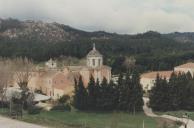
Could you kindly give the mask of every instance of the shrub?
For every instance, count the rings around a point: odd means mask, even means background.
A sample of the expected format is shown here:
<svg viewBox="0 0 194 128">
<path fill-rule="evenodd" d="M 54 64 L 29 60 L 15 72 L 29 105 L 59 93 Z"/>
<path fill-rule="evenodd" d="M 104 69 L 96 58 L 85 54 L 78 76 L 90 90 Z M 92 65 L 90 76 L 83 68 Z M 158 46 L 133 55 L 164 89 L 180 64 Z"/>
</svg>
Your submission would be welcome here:
<svg viewBox="0 0 194 128">
<path fill-rule="evenodd" d="M 31 115 L 38 114 L 39 114 L 42 109 L 38 107 L 32 106 L 34 107 L 29 107 L 28 110 L 28 114 L 33 114 Z"/>
<path fill-rule="evenodd" d="M 68 104 L 59 104 L 55 106 L 50 110 L 64 111 L 71 111 L 71 106 Z"/>
</svg>

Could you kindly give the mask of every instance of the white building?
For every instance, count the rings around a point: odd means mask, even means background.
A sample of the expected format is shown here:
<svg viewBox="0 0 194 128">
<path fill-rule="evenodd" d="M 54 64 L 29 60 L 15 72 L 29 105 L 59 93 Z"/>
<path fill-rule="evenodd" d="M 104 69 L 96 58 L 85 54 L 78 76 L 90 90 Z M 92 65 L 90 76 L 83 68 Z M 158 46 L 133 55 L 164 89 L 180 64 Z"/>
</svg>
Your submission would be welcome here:
<svg viewBox="0 0 194 128">
<path fill-rule="evenodd" d="M 49 68 L 57 68 L 57 64 L 54 60 L 50 59 L 51 60 L 49 60 L 44 64 Z"/>
<path fill-rule="evenodd" d="M 178 66 L 174 67 L 174 71 L 177 72 L 182 72 L 186 73 L 190 72 L 193 78 L 194 74 L 194 63 L 190 63 L 192 62 L 188 63 Z"/>
<path fill-rule="evenodd" d="M 141 84 L 144 91 L 146 92 L 152 89 L 153 85 L 154 86 L 157 75 L 158 73 L 160 77 L 165 78 L 168 80 L 169 80 L 171 75 L 173 72 L 174 71 L 156 71 L 154 72 L 143 73 L 140 77 L 140 84 Z"/>
</svg>

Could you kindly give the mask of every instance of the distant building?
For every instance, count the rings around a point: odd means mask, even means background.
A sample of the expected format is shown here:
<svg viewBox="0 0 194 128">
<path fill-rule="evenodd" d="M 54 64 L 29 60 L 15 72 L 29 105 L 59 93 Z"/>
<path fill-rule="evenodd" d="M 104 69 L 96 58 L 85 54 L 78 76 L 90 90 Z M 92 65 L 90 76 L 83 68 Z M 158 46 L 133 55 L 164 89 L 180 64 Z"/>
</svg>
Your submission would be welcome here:
<svg viewBox="0 0 194 128">
<path fill-rule="evenodd" d="M 150 89 L 154 86 L 157 74 L 159 74 L 160 77 L 165 78 L 168 80 L 169 80 L 172 73 L 173 72 L 178 73 L 176 74 L 181 73 L 185 73 L 185 74 L 189 72 L 193 78 L 194 76 L 194 63 L 190 62 L 188 63 L 174 67 L 174 71 L 157 71 L 145 73 L 142 74 L 140 78 L 140 82 L 143 88 L 143 90 L 147 92 L 147 91 L 152 90 Z"/>
<path fill-rule="evenodd" d="M 188 72 L 192 75 L 193 78 L 194 74 L 194 63 L 190 63 L 192 62 L 188 63 L 178 66 L 174 67 L 174 71 L 179 72 L 189 73 Z"/>
<path fill-rule="evenodd" d="M 146 92 L 152 89 L 153 85 L 154 86 L 157 75 L 158 73 L 161 78 L 166 78 L 168 82 L 168 79 L 169 81 L 171 74 L 174 72 L 172 71 L 155 71 L 153 72 L 143 73 L 140 77 L 140 84 L 141 84 L 144 91 Z"/>
<path fill-rule="evenodd" d="M 45 63 L 45 66 L 49 68 L 57 68 L 57 64 L 56 61 L 55 61 L 51 59 Z"/>
<path fill-rule="evenodd" d="M 45 63 L 46 67 L 40 70 L 40 69 L 33 73 L 28 85 L 31 90 L 42 90 L 42 92 L 49 96 L 53 99 L 57 99 L 61 97 L 62 95 L 67 94 L 72 95 L 74 88 L 75 82 L 75 78 L 77 81 L 81 75 L 85 87 L 87 87 L 90 77 L 91 76 L 93 76 L 95 80 L 99 80 L 100 83 L 105 77 L 109 83 L 110 79 L 111 81 L 111 67 L 104 65 L 103 64 L 103 57 L 98 50 L 97 51 L 94 43 L 92 50 L 88 53 L 87 58 L 86 56 L 87 61 L 86 65 L 82 66 L 65 66 L 61 69 L 63 70 L 57 68 L 57 63 L 51 59 L 47 62 Z"/>
</svg>

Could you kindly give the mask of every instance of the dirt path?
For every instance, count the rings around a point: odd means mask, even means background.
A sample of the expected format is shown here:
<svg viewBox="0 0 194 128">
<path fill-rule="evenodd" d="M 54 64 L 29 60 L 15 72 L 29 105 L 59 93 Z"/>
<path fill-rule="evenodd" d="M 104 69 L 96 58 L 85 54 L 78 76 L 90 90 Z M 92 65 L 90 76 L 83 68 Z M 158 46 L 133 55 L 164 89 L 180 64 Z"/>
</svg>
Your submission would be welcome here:
<svg viewBox="0 0 194 128">
<path fill-rule="evenodd" d="M 187 128 L 194 128 L 194 121 L 189 119 L 189 120 L 185 118 L 178 118 L 173 116 L 167 115 L 157 115 L 153 113 L 152 109 L 147 106 L 147 104 L 149 101 L 149 99 L 144 97 L 143 100 L 144 100 L 144 104 L 143 108 L 144 112 L 147 116 L 154 117 L 159 117 L 164 118 L 175 121 L 179 121 L 187 124 Z M 180 128 L 186 128 L 184 126 L 180 126 Z"/>
<path fill-rule="evenodd" d="M 47 128 L 42 126 L 37 125 L 24 122 L 16 120 L 11 119 L 4 117 L 0 116 L 0 128 Z"/>
</svg>

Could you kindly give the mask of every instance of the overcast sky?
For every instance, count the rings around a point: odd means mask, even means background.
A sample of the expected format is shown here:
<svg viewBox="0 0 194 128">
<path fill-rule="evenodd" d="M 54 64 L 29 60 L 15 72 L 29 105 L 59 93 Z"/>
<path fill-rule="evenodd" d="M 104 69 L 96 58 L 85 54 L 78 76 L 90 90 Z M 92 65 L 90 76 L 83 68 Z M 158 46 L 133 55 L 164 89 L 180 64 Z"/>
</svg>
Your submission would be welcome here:
<svg viewBox="0 0 194 128">
<path fill-rule="evenodd" d="M 126 33 L 130 34 L 137 33 L 141 33 L 150 30 L 152 30 L 164 33 L 172 32 L 176 31 L 185 32 L 189 32 L 194 31 L 194 0 L 0 0 L 0 18 L 6 18 L 10 17 L 15 18 L 22 20 L 41 20 L 49 22 L 56 22 L 64 24 L 69 25 L 76 28 L 88 31 L 93 31 L 104 30 L 109 32 Z"/>
</svg>

